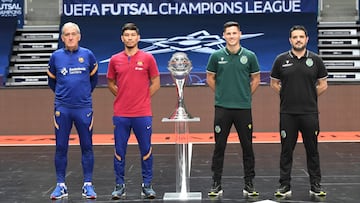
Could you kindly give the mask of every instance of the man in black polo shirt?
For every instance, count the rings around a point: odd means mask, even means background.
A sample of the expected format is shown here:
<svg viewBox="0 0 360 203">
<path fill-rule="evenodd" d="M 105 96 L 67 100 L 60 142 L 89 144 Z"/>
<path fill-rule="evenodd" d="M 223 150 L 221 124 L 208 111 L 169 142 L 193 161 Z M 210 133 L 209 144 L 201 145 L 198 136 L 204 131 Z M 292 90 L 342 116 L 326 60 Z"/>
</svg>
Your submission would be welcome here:
<svg viewBox="0 0 360 203">
<path fill-rule="evenodd" d="M 289 41 L 292 47 L 290 51 L 280 54 L 274 61 L 271 74 L 271 82 L 270 86 L 280 95 L 280 130 L 281 140 L 280 175 L 280 186 L 274 196 L 287 196 L 291 195 L 291 186 L 290 186 L 293 155 L 298 136 L 298 132 L 301 132 L 306 152 L 307 160 L 307 168 L 310 178 L 310 194 L 321 196 L 325 196 L 326 192 L 322 188 L 320 184 L 321 176 L 317 137 L 319 133 L 318 104 L 317 99 L 327 88 L 327 72 L 324 64 L 320 57 L 306 48 L 309 38 L 306 30 L 303 26 L 295 25 L 290 30 Z"/>
</svg>

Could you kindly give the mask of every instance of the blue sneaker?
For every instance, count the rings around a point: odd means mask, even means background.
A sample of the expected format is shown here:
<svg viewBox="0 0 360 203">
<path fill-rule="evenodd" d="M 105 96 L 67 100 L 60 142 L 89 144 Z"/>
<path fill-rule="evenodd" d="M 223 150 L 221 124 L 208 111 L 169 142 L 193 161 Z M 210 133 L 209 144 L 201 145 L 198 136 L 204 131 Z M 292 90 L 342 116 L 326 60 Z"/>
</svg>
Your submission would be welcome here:
<svg viewBox="0 0 360 203">
<path fill-rule="evenodd" d="M 85 185 L 84 187 L 83 185 L 82 192 L 82 196 L 88 199 L 96 199 L 97 195 L 94 190 L 94 189 L 93 185 Z"/>
<path fill-rule="evenodd" d="M 51 193 L 50 198 L 50 199 L 55 200 L 63 198 L 68 196 L 67 187 L 65 186 L 60 186 L 58 183 L 57 185 L 53 192 Z"/>
<path fill-rule="evenodd" d="M 115 200 L 121 199 L 125 199 L 126 195 L 126 191 L 125 184 L 116 184 L 116 185 L 113 192 L 112 193 L 112 199 Z"/>
<path fill-rule="evenodd" d="M 153 189 L 151 184 L 142 184 L 142 190 L 141 195 L 145 198 L 150 199 L 154 199 L 156 196 L 156 194 L 154 190 Z"/>
</svg>

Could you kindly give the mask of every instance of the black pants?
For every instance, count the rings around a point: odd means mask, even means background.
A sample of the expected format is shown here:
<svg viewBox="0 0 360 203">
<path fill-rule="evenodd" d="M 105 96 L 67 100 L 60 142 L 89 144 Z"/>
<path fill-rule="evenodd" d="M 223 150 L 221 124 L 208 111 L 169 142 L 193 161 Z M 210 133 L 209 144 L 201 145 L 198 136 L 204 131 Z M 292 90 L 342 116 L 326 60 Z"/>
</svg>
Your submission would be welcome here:
<svg viewBox="0 0 360 203">
<path fill-rule="evenodd" d="M 285 184 L 290 185 L 291 178 L 291 174 L 293 158 L 293 152 L 295 148 L 297 141 L 298 137 L 298 133 L 301 132 L 305 149 L 306 150 L 307 168 L 310 178 L 310 183 L 320 183 L 321 179 L 320 163 L 319 159 L 318 146 L 319 122 L 318 118 L 318 114 L 280 114 L 280 128 L 281 142 L 282 150 L 281 148 L 280 167 L 280 184 Z"/>
<path fill-rule="evenodd" d="M 221 183 L 221 178 L 223 170 L 224 159 L 224 155 L 227 143 L 228 136 L 233 123 L 235 127 L 242 147 L 243 158 L 244 176 L 245 182 L 250 181 L 254 178 L 255 174 L 254 166 L 255 166 L 254 154 L 252 144 L 252 134 L 253 130 L 251 109 L 227 109 L 219 107 L 215 107 L 214 131 L 215 139 L 215 147 L 214 149 L 211 168 L 213 172 L 213 180 Z"/>
</svg>

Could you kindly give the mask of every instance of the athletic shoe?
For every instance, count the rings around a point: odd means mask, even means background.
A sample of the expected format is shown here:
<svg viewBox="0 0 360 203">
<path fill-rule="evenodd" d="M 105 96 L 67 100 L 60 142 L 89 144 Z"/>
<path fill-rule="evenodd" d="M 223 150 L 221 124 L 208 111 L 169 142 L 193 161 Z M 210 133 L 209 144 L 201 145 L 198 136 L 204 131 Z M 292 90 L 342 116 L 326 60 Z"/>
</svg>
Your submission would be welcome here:
<svg viewBox="0 0 360 203">
<path fill-rule="evenodd" d="M 57 185 L 53 192 L 51 193 L 50 198 L 50 199 L 55 200 L 63 198 L 68 196 L 67 187 L 65 186 L 60 186 L 58 183 Z"/>
<path fill-rule="evenodd" d="M 243 195 L 248 196 L 259 196 L 259 192 L 256 191 L 253 185 L 252 181 L 247 181 L 249 182 L 245 182 L 245 185 L 243 191 Z"/>
<path fill-rule="evenodd" d="M 113 192 L 112 193 L 112 198 L 113 200 L 124 199 L 126 196 L 126 191 L 125 184 L 116 184 L 116 185 Z"/>
<path fill-rule="evenodd" d="M 156 193 L 153 189 L 151 184 L 144 184 L 143 182 L 142 186 L 142 190 L 141 195 L 145 198 L 150 199 L 154 199 L 156 197 Z"/>
<path fill-rule="evenodd" d="M 274 195 L 278 197 L 282 197 L 291 196 L 292 191 L 289 189 L 291 188 L 290 185 L 285 185 L 281 184 L 279 188 L 276 191 Z"/>
<path fill-rule="evenodd" d="M 88 199 L 96 199 L 97 195 L 94 190 L 94 189 L 93 185 L 84 185 L 82 188 L 82 196 Z"/>
<path fill-rule="evenodd" d="M 218 182 L 214 181 L 210 190 L 208 193 L 208 196 L 219 196 L 220 194 L 220 197 L 223 193 L 222 187 L 220 182 Z"/>
<path fill-rule="evenodd" d="M 323 189 L 319 183 L 313 183 L 315 184 L 311 184 L 311 188 L 310 191 L 309 191 L 311 195 L 322 196 L 326 196 L 326 192 Z"/>
</svg>

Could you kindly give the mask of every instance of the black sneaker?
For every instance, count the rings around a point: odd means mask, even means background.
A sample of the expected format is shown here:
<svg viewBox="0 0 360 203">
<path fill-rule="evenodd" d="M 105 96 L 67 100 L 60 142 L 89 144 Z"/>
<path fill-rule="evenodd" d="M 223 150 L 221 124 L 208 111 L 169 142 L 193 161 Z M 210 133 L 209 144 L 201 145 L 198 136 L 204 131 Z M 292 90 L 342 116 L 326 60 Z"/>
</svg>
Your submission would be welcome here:
<svg viewBox="0 0 360 203">
<path fill-rule="evenodd" d="M 213 196 L 211 197 L 222 195 L 223 193 L 222 186 L 221 188 L 221 183 L 219 182 L 214 181 L 210 190 L 208 193 L 208 196 Z"/>
<path fill-rule="evenodd" d="M 322 196 L 326 196 L 326 192 L 323 189 L 319 183 L 313 183 L 315 184 L 311 184 L 311 188 L 310 191 L 309 191 L 311 195 Z"/>
<path fill-rule="evenodd" d="M 112 193 L 112 198 L 113 200 L 124 199 L 126 196 L 126 191 L 125 184 L 116 184 L 116 185 L 113 192 Z"/>
<path fill-rule="evenodd" d="M 281 184 L 279 188 L 276 191 L 274 195 L 277 197 L 282 197 L 291 196 L 291 192 L 292 193 L 290 185 L 285 185 Z"/>
<path fill-rule="evenodd" d="M 247 181 L 249 182 L 245 182 L 245 185 L 243 191 L 243 195 L 248 196 L 259 196 L 259 192 L 256 191 L 253 185 L 252 181 Z"/>
<path fill-rule="evenodd" d="M 154 199 L 156 197 L 156 193 L 153 189 L 151 184 L 144 184 L 143 182 L 142 186 L 142 190 L 141 195 L 145 198 L 150 199 Z"/>
</svg>

